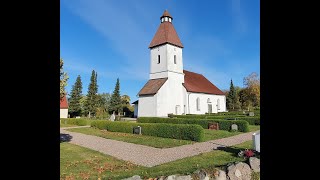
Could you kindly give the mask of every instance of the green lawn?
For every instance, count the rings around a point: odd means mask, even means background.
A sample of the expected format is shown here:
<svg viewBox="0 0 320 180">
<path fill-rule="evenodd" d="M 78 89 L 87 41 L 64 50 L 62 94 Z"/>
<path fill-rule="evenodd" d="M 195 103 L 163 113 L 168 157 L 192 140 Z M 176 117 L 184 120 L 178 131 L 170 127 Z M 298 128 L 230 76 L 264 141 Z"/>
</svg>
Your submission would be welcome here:
<svg viewBox="0 0 320 180">
<path fill-rule="evenodd" d="M 103 138 L 116 140 L 133 143 L 135 144 L 139 144 L 160 148 L 167 148 L 189 144 L 195 143 L 195 142 L 187 140 L 182 140 L 166 138 L 151 136 L 139 135 L 126 133 L 116 132 L 112 132 L 91 128 L 76 128 L 74 129 L 68 129 L 68 131 L 77 132 L 90 135 L 98 136 Z"/>
<path fill-rule="evenodd" d="M 92 150 L 68 143 L 60 143 L 60 177 L 63 179 L 71 178 L 79 179 L 83 179 L 87 178 L 92 179 L 96 179 L 100 177 L 104 179 L 110 179 L 115 180 L 137 175 L 147 178 L 152 177 L 154 178 L 163 175 L 165 176 L 175 174 L 189 174 L 198 169 L 210 169 L 215 166 L 215 167 L 225 165 L 228 163 L 238 161 L 243 161 L 243 158 L 240 158 L 230 151 L 224 151 L 218 150 L 179 160 L 150 168 L 135 165 L 100 153 Z M 237 152 L 240 150 L 236 148 L 252 148 L 252 141 L 249 141 L 230 148 Z"/>
<path fill-rule="evenodd" d="M 60 127 L 77 127 L 77 125 L 67 124 L 60 123 Z"/>
<path fill-rule="evenodd" d="M 64 124 L 63 118 L 60 122 L 60 127 L 74 127 L 78 125 Z M 92 121 L 96 120 L 98 119 L 93 119 L 83 118 L 81 119 L 85 119 L 86 123 L 86 125 L 89 125 L 90 126 Z M 136 123 L 136 121 L 129 120 L 131 121 L 125 121 L 128 122 Z"/>
<path fill-rule="evenodd" d="M 260 125 L 249 125 L 249 130 L 250 132 L 255 131 L 261 130 L 260 129 Z"/>
<path fill-rule="evenodd" d="M 204 135 L 204 141 L 206 141 L 218 139 L 224 138 L 237 135 L 243 133 L 241 132 L 231 132 L 223 130 L 214 130 L 204 129 L 205 134 Z"/>
<path fill-rule="evenodd" d="M 79 125 L 65 124 L 64 123 L 63 118 L 60 123 L 60 127 L 76 127 Z M 92 121 L 94 120 L 92 119 L 85 119 L 86 123 L 86 125 L 89 125 L 90 126 Z"/>
<path fill-rule="evenodd" d="M 76 128 L 74 129 L 68 129 L 68 131 L 77 132 L 90 135 L 98 136 L 103 138 L 116 140 L 138 144 L 150 146 L 158 148 L 167 148 L 179 146 L 187 144 L 191 144 L 196 143 L 196 142 L 188 140 L 181 140 L 168 138 L 164 138 L 152 136 L 138 135 L 126 133 L 116 132 L 112 132 L 91 128 Z M 204 132 L 205 132 L 204 137 L 204 141 L 206 141 L 224 138 L 236 135 L 241 134 L 241 132 L 232 132 L 221 130 L 211 130 L 205 129 Z M 261 127 L 251 126 L 249 130 L 254 131 Z"/>
</svg>

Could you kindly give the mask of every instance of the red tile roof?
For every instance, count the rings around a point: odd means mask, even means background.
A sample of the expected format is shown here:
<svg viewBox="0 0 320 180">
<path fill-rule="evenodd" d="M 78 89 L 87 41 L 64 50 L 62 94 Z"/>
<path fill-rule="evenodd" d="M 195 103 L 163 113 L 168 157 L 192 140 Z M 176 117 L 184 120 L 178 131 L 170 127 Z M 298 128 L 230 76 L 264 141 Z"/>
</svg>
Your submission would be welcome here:
<svg viewBox="0 0 320 180">
<path fill-rule="evenodd" d="M 66 96 L 65 95 L 62 99 L 61 101 L 60 99 L 60 109 L 68 109 L 68 104 Z"/>
<path fill-rule="evenodd" d="M 209 94 L 222 95 L 226 95 L 218 88 L 202 75 L 192 72 L 184 70 L 183 71 L 185 75 L 184 78 L 184 84 L 183 84 L 187 91 L 190 92 L 205 93 Z"/>
<path fill-rule="evenodd" d="M 167 43 L 183 48 L 183 46 L 173 25 L 171 22 L 166 21 L 161 23 L 158 29 L 149 46 L 149 48 L 150 48 L 161 45 Z M 172 17 L 171 16 L 166 10 L 163 15 Z"/>
<path fill-rule="evenodd" d="M 163 14 L 160 18 L 161 19 L 163 17 L 169 17 L 173 19 L 172 17 L 166 9 Z"/>
<path fill-rule="evenodd" d="M 153 95 L 157 93 L 158 91 L 167 80 L 169 78 L 162 78 L 158 79 L 150 79 L 144 86 L 140 91 L 138 94 L 139 96 L 142 95 Z"/>
</svg>

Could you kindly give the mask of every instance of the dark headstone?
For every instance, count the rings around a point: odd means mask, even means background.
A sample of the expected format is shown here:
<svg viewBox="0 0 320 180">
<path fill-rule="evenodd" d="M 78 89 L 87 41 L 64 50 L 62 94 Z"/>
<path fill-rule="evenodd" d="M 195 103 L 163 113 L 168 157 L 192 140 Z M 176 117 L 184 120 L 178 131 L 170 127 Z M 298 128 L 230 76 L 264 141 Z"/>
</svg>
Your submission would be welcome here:
<svg viewBox="0 0 320 180">
<path fill-rule="evenodd" d="M 141 134 L 141 127 L 139 126 L 135 127 L 133 129 L 133 134 Z"/>
<path fill-rule="evenodd" d="M 208 129 L 215 130 L 219 130 L 219 124 L 217 123 L 209 123 L 208 125 Z"/>
</svg>

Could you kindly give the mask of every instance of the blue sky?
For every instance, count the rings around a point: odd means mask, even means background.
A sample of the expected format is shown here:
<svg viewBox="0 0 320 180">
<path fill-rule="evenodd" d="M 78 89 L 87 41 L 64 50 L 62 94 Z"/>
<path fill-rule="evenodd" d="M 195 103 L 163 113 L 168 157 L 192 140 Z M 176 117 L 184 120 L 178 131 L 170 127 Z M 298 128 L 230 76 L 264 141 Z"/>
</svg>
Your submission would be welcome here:
<svg viewBox="0 0 320 180">
<path fill-rule="evenodd" d="M 80 75 L 83 83 L 83 94 L 86 94 L 92 70 L 98 71 L 99 94 L 105 92 L 110 93 L 114 90 L 116 79 L 120 78 L 120 95 L 128 94 L 131 98 L 131 102 L 137 100 L 137 93 L 149 79 L 150 61 L 150 52 L 148 47 L 160 24 L 160 17 L 166 8 L 173 17 L 173 24 L 184 46 L 183 55 L 184 69 L 202 74 L 221 90 L 229 89 L 231 78 L 236 86 L 243 87 L 243 78 L 254 72 L 260 74 L 260 1 L 243 0 L 127 0 L 61 0 L 60 13 L 60 55 L 64 60 L 64 70 L 70 75 L 66 89 L 69 94 L 77 76 Z"/>
</svg>

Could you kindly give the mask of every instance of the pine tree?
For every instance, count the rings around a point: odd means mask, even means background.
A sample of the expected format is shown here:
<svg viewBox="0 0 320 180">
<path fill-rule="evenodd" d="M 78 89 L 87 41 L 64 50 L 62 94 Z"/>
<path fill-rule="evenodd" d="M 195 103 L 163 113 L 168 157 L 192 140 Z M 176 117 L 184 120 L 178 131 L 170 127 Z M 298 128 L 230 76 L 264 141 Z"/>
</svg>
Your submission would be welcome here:
<svg viewBox="0 0 320 180">
<path fill-rule="evenodd" d="M 92 113 L 94 115 L 96 111 L 96 106 L 98 88 L 97 81 L 97 74 L 93 69 L 92 73 L 89 86 L 88 89 L 87 97 L 84 105 L 86 113 L 88 113 L 88 117 L 91 118 Z"/>
<path fill-rule="evenodd" d="M 237 99 L 236 94 L 235 87 L 234 89 L 232 78 L 231 80 L 230 89 L 227 96 L 227 105 L 228 109 L 232 109 L 234 110 Z"/>
<path fill-rule="evenodd" d="M 117 82 L 116 83 L 115 88 L 111 97 L 110 101 L 109 112 L 112 113 L 114 112 L 112 111 L 114 111 L 119 114 L 122 108 L 122 103 L 120 93 L 120 85 L 119 78 L 117 78 Z"/>
<path fill-rule="evenodd" d="M 72 88 L 69 101 L 69 112 L 71 116 L 72 117 L 76 116 L 80 116 L 81 112 L 81 105 L 80 100 L 82 97 L 82 84 L 80 75 L 78 75 L 78 76 L 75 83 L 72 87 Z"/>
</svg>

